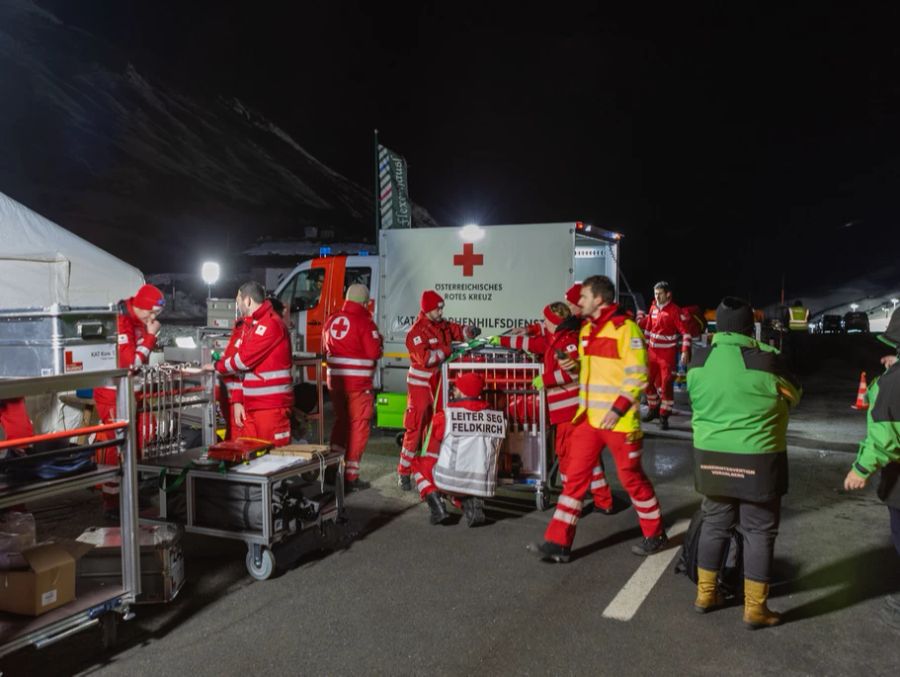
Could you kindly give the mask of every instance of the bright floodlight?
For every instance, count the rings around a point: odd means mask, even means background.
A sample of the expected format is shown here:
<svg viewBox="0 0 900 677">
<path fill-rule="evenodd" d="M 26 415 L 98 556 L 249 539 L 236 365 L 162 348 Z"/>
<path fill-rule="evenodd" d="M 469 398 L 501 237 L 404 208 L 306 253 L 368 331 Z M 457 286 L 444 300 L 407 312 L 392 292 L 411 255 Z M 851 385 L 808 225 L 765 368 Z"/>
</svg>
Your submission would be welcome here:
<svg viewBox="0 0 900 677">
<path fill-rule="evenodd" d="M 895 306 L 896 307 L 899 303 L 900 305 L 900 299 L 896 298 L 891 298 L 890 300 L 894 307 Z"/>
<path fill-rule="evenodd" d="M 219 278 L 220 274 L 220 267 L 218 263 L 209 261 L 202 264 L 201 272 L 201 276 L 204 282 L 209 286 L 215 284 Z"/>
<path fill-rule="evenodd" d="M 859 307 L 859 305 L 855 303 L 851 303 L 850 306 L 851 310 L 855 312 Z"/>
<path fill-rule="evenodd" d="M 482 240 L 485 235 L 485 230 L 476 224 L 467 224 L 460 229 L 460 235 L 461 239 L 467 242 L 476 242 Z"/>
</svg>

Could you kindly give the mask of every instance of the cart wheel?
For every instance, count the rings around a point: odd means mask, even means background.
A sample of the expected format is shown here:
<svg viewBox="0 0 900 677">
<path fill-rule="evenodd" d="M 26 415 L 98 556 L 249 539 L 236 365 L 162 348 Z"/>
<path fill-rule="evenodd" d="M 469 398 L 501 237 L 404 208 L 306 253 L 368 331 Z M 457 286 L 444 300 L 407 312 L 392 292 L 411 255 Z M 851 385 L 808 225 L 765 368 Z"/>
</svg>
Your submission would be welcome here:
<svg viewBox="0 0 900 677">
<path fill-rule="evenodd" d="M 252 549 L 248 550 L 246 557 L 246 567 L 250 575 L 256 580 L 266 580 L 275 572 L 275 557 L 271 550 L 266 548 L 261 550 L 259 563 L 257 564 L 254 557 Z"/>
<path fill-rule="evenodd" d="M 101 637 L 102 646 L 104 650 L 112 649 L 117 643 L 118 614 L 114 612 L 107 612 L 100 617 Z"/>
<path fill-rule="evenodd" d="M 537 510 L 542 511 L 546 511 L 551 505 L 549 496 L 545 490 L 543 491 L 538 491 L 535 495 L 535 501 Z"/>
<path fill-rule="evenodd" d="M 398 448 L 402 448 L 403 436 L 404 438 L 405 432 L 400 432 L 396 434 L 395 441 Z"/>
</svg>

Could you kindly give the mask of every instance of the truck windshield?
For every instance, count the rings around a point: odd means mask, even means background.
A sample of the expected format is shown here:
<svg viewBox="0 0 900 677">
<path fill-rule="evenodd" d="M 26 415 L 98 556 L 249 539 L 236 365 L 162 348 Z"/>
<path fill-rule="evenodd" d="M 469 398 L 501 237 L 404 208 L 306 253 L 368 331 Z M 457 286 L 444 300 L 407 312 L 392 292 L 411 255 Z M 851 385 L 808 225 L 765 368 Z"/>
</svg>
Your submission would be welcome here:
<svg viewBox="0 0 900 677">
<path fill-rule="evenodd" d="M 325 276 L 325 268 L 311 268 L 300 272 L 285 286 L 280 295 L 280 300 L 293 312 L 308 310 L 316 307 L 320 301 L 321 293 Z"/>
</svg>

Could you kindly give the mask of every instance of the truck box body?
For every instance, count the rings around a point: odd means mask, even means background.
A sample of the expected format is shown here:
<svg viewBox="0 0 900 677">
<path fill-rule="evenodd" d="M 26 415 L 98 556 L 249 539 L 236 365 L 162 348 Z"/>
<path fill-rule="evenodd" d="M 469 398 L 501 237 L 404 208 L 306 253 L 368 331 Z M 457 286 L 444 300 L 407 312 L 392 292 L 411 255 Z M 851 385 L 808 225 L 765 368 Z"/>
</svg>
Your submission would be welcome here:
<svg viewBox="0 0 900 677">
<path fill-rule="evenodd" d="M 562 297 L 571 284 L 592 275 L 605 275 L 617 282 L 619 267 L 619 235 L 576 222 L 384 230 L 380 234 L 378 256 L 356 256 L 313 259 L 298 266 L 275 292 L 291 309 L 297 351 L 321 352 L 321 330 L 326 318 L 340 307 L 347 285 L 357 282 L 367 285 L 371 294 L 370 307 L 386 343 L 376 383 L 387 393 L 406 393 L 406 373 L 409 363 L 405 338 L 419 312 L 421 293 L 432 288 L 445 298 L 444 317 L 452 321 L 480 326 L 484 336 L 502 334 L 540 320 L 543 306 Z"/>
</svg>

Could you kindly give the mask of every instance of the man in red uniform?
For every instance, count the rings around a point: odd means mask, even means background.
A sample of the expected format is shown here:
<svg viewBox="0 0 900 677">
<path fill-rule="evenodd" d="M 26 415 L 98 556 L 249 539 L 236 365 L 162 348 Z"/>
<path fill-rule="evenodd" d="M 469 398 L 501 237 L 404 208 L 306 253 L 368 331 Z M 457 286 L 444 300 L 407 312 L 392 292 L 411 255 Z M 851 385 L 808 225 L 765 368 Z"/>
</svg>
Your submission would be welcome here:
<svg viewBox="0 0 900 677">
<path fill-rule="evenodd" d="M 205 365 L 204 369 L 213 370 L 222 375 L 238 375 L 242 377 L 243 408 L 245 412 L 243 436 L 265 440 L 277 446 L 284 446 L 290 443 L 290 418 L 293 399 L 292 358 L 289 334 L 283 320 L 266 298 L 264 288 L 256 282 L 250 281 L 241 286 L 237 298 L 238 308 L 244 319 L 243 333 L 234 354 L 218 360 L 214 365 Z"/>
<path fill-rule="evenodd" d="M 637 319 L 638 324 L 645 334 L 648 343 L 649 383 L 646 395 L 649 409 L 643 420 L 647 423 L 659 417 L 661 428 L 666 431 L 669 427 L 668 420 L 674 406 L 674 382 L 677 372 L 678 345 L 681 347 L 682 358 L 687 365 L 691 342 L 691 333 L 687 323 L 687 317 L 679 307 L 673 302 L 669 284 L 661 280 L 654 287 L 654 301 L 648 314 L 639 312 Z"/>
<path fill-rule="evenodd" d="M 331 449 L 345 454 L 345 490 L 351 491 L 366 488 L 359 480 L 361 459 L 368 441 L 373 410 L 373 378 L 377 363 L 382 354 L 383 340 L 367 308 L 370 293 L 364 285 L 354 284 L 348 287 L 344 303 L 339 311 L 331 315 L 324 324 L 323 339 L 327 368 L 327 382 L 335 414 L 335 419 L 330 438 Z"/>
<path fill-rule="evenodd" d="M 602 449 L 608 446 L 616 465 L 617 473 L 634 506 L 643 536 L 642 542 L 631 549 L 636 555 L 650 555 L 666 545 L 667 538 L 663 530 L 660 507 L 652 485 L 641 466 L 642 436 L 636 405 L 647 382 L 646 352 L 641 331 L 634 321 L 615 302 L 615 287 L 611 280 L 603 276 L 593 276 L 585 279 L 581 294 L 581 307 L 586 320 L 580 331 L 579 361 L 568 359 L 559 361 L 563 369 L 579 368 L 580 395 L 567 455 L 566 479 L 553 516 L 545 532 L 543 543 L 529 545 L 528 549 L 543 560 L 555 562 L 568 562 L 582 508 L 581 498 L 589 486 L 592 470 Z"/>
<path fill-rule="evenodd" d="M 443 319 L 444 299 L 433 290 L 425 290 L 421 297 L 419 314 L 407 335 L 406 346 L 410 356 L 410 365 L 407 377 L 408 393 L 408 404 L 403 421 L 406 431 L 403 438 L 399 463 L 397 469 L 399 487 L 408 492 L 412 487 L 411 479 L 412 465 L 432 416 L 434 410 L 440 375 L 440 366 L 452 353 L 452 341 L 461 341 L 473 338 L 481 332 L 479 328 L 450 322 Z"/>
<path fill-rule="evenodd" d="M 144 284 L 133 297 L 119 302 L 117 321 L 117 368 L 137 369 L 149 363 L 150 354 L 156 344 L 161 325 L 157 318 L 164 308 L 165 298 L 162 292 L 154 285 Z M 93 389 L 98 417 L 103 424 L 116 421 L 116 389 L 113 385 Z M 102 490 L 104 512 L 111 518 L 118 512 L 119 496 L 119 480 L 104 483 Z M 138 456 L 145 436 L 152 436 L 152 418 L 147 415 L 140 415 L 136 432 Z M 118 465 L 118 447 L 106 447 L 98 450 L 96 462 L 109 465 Z M 98 441 L 114 439 L 115 432 L 97 433 Z"/>
</svg>

